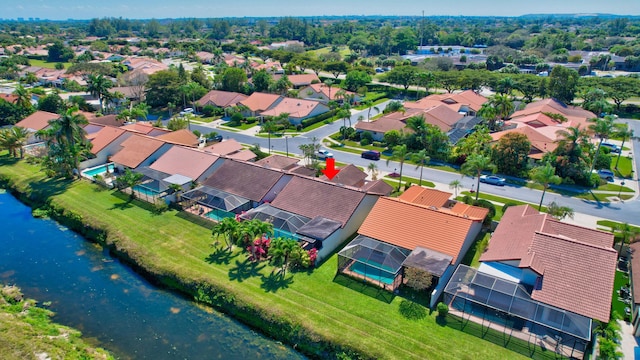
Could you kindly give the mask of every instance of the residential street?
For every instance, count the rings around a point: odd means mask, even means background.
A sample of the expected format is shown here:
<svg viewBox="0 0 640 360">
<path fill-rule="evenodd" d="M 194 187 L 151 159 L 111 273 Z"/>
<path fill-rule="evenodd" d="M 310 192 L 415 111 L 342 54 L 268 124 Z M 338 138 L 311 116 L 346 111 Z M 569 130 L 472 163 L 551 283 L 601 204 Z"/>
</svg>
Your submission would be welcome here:
<svg viewBox="0 0 640 360">
<path fill-rule="evenodd" d="M 640 203 L 636 198 L 623 202 L 600 203 L 593 201 L 588 201 L 551 192 L 547 192 L 543 203 L 547 204 L 554 201 L 563 206 L 571 207 L 575 212 L 631 224 L 640 225 Z M 343 124 L 341 120 L 322 127 L 301 136 L 297 136 L 286 139 L 280 138 L 271 138 L 271 144 L 272 150 L 301 155 L 299 145 L 309 143 L 311 138 L 316 137 L 319 141 L 325 137 L 338 131 Z M 493 194 L 498 196 L 511 198 L 536 204 L 540 201 L 541 191 L 531 189 L 523 186 L 507 185 L 502 187 L 485 184 L 481 184 L 480 189 L 481 193 Z M 242 143 L 249 144 L 257 144 L 264 149 L 268 149 L 268 139 L 220 129 L 213 125 L 191 124 L 192 130 L 198 130 L 203 133 L 215 131 L 227 138 L 233 138 Z M 469 190 L 476 183 L 475 179 L 467 176 L 462 177 L 458 174 L 429 168 L 425 168 L 423 172 L 423 179 L 442 184 L 446 187 L 453 180 L 460 179 L 465 190 Z M 347 163 L 352 163 L 366 168 L 372 161 L 363 159 L 357 154 L 341 151 L 333 147 L 330 151 L 333 152 L 337 161 Z M 389 173 L 395 170 L 399 171 L 399 163 L 381 160 L 376 162 L 379 171 L 383 173 Z M 403 169 L 403 175 L 419 179 L 420 169 L 411 164 L 406 164 Z M 640 134 L 640 122 L 621 119 L 620 121 L 628 122 L 636 134 Z M 637 171 L 634 171 L 633 184 L 629 180 L 625 181 L 627 187 L 635 188 L 637 193 L 638 185 Z M 355 112 L 351 117 L 352 124 L 356 123 L 359 116 L 367 117 L 367 109 L 359 112 Z M 640 149 L 640 142 L 635 138 L 631 143 L 632 149 Z M 640 159 L 636 157 L 634 166 L 636 170 L 640 165 Z M 376 106 L 382 111 L 388 102 Z M 373 116 L 376 111 L 371 111 Z"/>
</svg>

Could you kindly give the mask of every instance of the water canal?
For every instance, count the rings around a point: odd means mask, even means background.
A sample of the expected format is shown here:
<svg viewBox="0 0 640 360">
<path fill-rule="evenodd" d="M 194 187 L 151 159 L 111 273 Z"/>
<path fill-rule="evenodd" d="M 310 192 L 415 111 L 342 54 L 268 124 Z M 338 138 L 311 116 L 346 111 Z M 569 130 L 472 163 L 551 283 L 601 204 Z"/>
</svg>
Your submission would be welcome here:
<svg viewBox="0 0 640 360">
<path fill-rule="evenodd" d="M 122 359 L 304 359 L 302 355 L 283 345 L 257 333 L 228 317 L 208 308 L 204 308 L 176 294 L 156 287 L 111 256 L 100 246 L 87 241 L 53 221 L 32 218 L 30 209 L 0 188 L 0 282 L 20 286 L 26 296 L 42 302 L 51 302 L 50 309 L 56 313 L 53 321 L 79 329 L 91 343 L 105 348 Z"/>
</svg>

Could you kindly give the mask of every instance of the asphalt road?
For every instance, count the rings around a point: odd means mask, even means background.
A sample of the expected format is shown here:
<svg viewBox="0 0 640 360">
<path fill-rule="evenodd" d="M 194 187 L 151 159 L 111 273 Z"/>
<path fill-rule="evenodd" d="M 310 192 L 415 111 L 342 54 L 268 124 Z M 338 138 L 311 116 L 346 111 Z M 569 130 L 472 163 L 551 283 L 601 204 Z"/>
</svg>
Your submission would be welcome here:
<svg viewBox="0 0 640 360">
<path fill-rule="evenodd" d="M 627 201 L 623 203 L 603 203 L 584 200 L 554 193 L 548 191 L 545 195 L 544 205 L 554 201 L 560 205 L 572 208 L 575 212 L 632 224 L 640 225 L 640 201 L 636 200 Z M 300 145 L 309 143 L 314 136 L 320 141 L 325 137 L 338 131 L 343 124 L 341 120 L 312 131 L 302 136 L 296 136 L 288 139 L 278 138 L 271 138 L 271 149 L 301 156 Z M 521 186 L 511 185 L 500 187 L 481 183 L 480 192 L 530 202 L 535 204 L 539 203 L 542 192 Z M 465 191 L 470 189 L 476 182 L 475 178 L 440 170 L 425 168 L 423 172 L 423 179 L 437 183 L 448 184 L 455 180 L 460 180 Z M 264 149 L 268 149 L 268 139 L 251 136 L 208 126 L 191 124 L 192 130 L 198 130 L 203 133 L 215 131 L 226 138 L 232 138 L 242 143 L 251 144 L 257 144 Z M 364 159 L 357 154 L 345 152 L 332 148 L 330 150 L 338 162 L 349 163 L 366 168 L 373 161 Z M 392 161 L 388 163 L 384 160 L 375 161 L 380 172 L 388 172 L 399 171 L 399 163 Z M 410 164 L 403 166 L 403 175 L 419 179 L 420 169 Z M 619 121 L 628 122 L 636 134 L 640 134 L 640 121 L 620 119 Z M 359 116 L 367 117 L 367 110 L 353 114 L 351 118 L 352 124 L 356 123 Z M 637 138 L 632 140 L 633 149 L 640 149 L 640 142 Z M 640 158 L 635 157 L 636 169 L 640 168 Z M 382 112 L 387 103 L 383 103 L 377 106 Z M 634 179 L 629 181 L 639 182 L 635 173 Z"/>
</svg>

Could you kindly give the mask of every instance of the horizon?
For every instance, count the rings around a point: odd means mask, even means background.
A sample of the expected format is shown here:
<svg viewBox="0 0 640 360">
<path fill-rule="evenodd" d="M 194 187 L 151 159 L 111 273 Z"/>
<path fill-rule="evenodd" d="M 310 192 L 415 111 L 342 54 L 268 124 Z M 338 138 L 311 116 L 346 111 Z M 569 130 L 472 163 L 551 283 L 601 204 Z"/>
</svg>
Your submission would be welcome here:
<svg viewBox="0 0 640 360">
<path fill-rule="evenodd" d="M 1 20 L 35 19 L 55 21 L 76 20 L 81 21 L 96 18 L 120 17 L 133 20 L 194 18 L 254 18 L 303 17 L 403 17 L 407 16 L 416 17 L 422 16 L 423 10 L 425 17 L 517 17 L 529 15 L 543 15 L 594 16 L 598 15 L 619 16 L 640 16 L 640 0 L 620 0 L 613 3 L 605 3 L 594 0 L 556 2 L 552 0 L 544 0 L 523 4 L 507 0 L 499 0 L 481 4 L 471 0 L 458 0 L 454 8 L 446 3 L 426 4 L 418 0 L 404 0 L 391 5 L 387 1 L 377 0 L 344 2 L 339 0 L 326 0 L 321 4 L 302 4 L 293 0 L 281 0 L 276 3 L 265 0 L 246 0 L 240 3 L 217 4 L 202 0 L 190 0 L 187 5 L 177 4 L 171 0 L 111 0 L 108 5 L 85 4 L 84 0 L 34 0 L 27 3 L 16 3 L 4 5 Z"/>
</svg>

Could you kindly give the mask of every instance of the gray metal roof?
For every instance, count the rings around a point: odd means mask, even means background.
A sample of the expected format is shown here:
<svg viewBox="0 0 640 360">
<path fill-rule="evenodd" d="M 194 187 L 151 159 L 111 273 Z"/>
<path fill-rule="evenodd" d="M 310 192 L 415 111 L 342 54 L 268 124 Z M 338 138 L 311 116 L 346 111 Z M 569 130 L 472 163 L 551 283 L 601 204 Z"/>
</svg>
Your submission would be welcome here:
<svg viewBox="0 0 640 360">
<path fill-rule="evenodd" d="M 315 217 L 315 218 L 308 222 L 298 229 L 297 233 L 304 236 L 309 237 L 315 240 L 323 240 L 327 238 L 337 230 L 341 227 L 341 223 L 319 216 Z"/>
<path fill-rule="evenodd" d="M 453 258 L 451 256 L 432 250 L 417 246 L 404 261 L 402 265 L 406 267 L 411 267 L 424 270 L 433 275 L 439 277 L 443 274 L 450 265 Z"/>
</svg>

